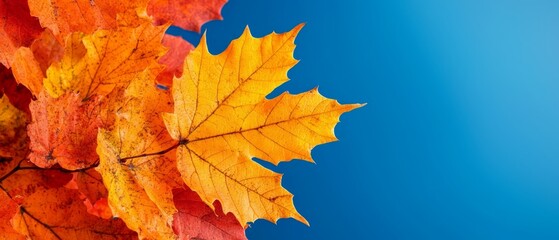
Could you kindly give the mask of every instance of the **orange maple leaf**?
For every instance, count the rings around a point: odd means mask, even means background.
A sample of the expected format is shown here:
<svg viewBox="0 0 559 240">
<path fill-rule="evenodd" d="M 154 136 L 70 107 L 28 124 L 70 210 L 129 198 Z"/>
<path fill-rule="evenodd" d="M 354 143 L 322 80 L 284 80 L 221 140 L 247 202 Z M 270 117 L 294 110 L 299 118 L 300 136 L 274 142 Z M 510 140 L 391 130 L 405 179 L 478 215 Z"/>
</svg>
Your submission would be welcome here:
<svg viewBox="0 0 559 240">
<path fill-rule="evenodd" d="M 153 17 L 155 24 L 159 25 L 169 23 L 187 30 L 199 32 L 202 25 L 211 20 L 217 20 L 221 19 L 220 10 L 227 1 L 225 0 L 190 0 L 186 1 L 182 0 L 151 0 L 147 8 L 147 13 Z"/>
<path fill-rule="evenodd" d="M 62 40 L 68 35 L 74 32 L 80 32 L 88 34 L 100 29 L 114 29 L 118 26 L 117 17 L 118 14 L 125 14 L 136 15 L 136 9 L 147 6 L 148 0 L 114 1 L 110 0 L 34 0 L 29 2 L 29 8 L 32 16 L 37 16 L 42 26 L 51 29 L 54 34 L 60 36 Z"/>
<path fill-rule="evenodd" d="M 105 220 L 87 213 L 86 207 L 82 204 L 78 191 L 62 187 L 61 174 L 58 170 L 42 170 L 28 165 L 28 167 L 21 167 L 7 178 L 0 178 L 0 201 L 9 201 L 8 210 L 11 224 L 16 231 L 25 236 L 35 239 L 74 239 L 77 235 L 82 239 L 135 239 L 136 233 L 127 229 L 123 222 L 118 219 Z M 0 218 L 0 229 L 5 228 L 5 222 Z M 72 178 L 67 173 L 67 179 Z M 53 184 L 53 180 L 59 181 Z M 16 206 L 11 202 L 17 202 Z"/>
</svg>

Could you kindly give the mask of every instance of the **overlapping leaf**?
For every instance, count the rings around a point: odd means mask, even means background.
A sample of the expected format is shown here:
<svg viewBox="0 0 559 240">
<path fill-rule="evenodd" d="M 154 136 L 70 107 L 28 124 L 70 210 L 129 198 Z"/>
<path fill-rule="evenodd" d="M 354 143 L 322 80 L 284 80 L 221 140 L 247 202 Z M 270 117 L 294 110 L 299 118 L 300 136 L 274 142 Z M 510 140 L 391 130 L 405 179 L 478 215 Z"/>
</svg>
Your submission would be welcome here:
<svg viewBox="0 0 559 240">
<path fill-rule="evenodd" d="M 94 97 L 84 101 L 78 93 L 67 93 L 58 98 L 51 97 L 44 91 L 38 96 L 38 100 L 31 103 L 30 108 L 32 115 L 32 122 L 29 124 L 28 131 L 31 142 L 30 146 L 32 151 L 29 157 L 32 162 L 41 167 L 48 168 L 58 164 L 64 168 L 74 170 L 88 167 L 98 161 L 98 157 L 95 151 L 96 147 L 96 137 L 98 129 L 102 124 L 102 120 L 99 115 L 101 110 L 99 97 Z"/>
<path fill-rule="evenodd" d="M 276 164 L 294 159 L 313 161 L 309 151 L 317 145 L 336 140 L 333 130 L 341 114 L 361 106 L 357 104 L 343 105 L 320 95 L 316 89 L 296 95 L 285 93 L 273 99 L 265 99 L 268 94 L 288 80 L 287 71 L 298 62 L 293 58 L 294 38 L 302 26 L 298 26 L 290 32 L 258 38 L 252 37 L 248 29 L 221 54 L 210 55 L 204 36 L 197 50 L 181 38 L 163 35 L 169 23 L 185 29 L 198 31 L 204 22 L 221 18 L 219 12 L 226 0 L 137 0 L 124 2 L 104 0 L 38 0 L 28 1 L 0 1 L 0 41 L 0 109 L 0 239 L 133 239 L 137 237 L 148 239 L 245 239 L 244 230 L 248 223 L 263 218 L 273 222 L 288 217 L 307 223 L 294 207 L 292 194 L 281 186 L 281 176 L 253 161 L 254 156 Z M 172 93 L 158 89 L 172 88 Z"/>
<path fill-rule="evenodd" d="M 84 194 L 87 199 L 91 202 L 94 203 L 103 198 L 106 198 L 108 194 L 107 190 L 103 184 L 101 175 L 93 169 L 90 169 L 86 171 L 80 171 L 71 173 L 73 174 L 71 182 L 70 182 L 73 186 L 69 188 L 77 189 Z"/>
<path fill-rule="evenodd" d="M 10 163 L 7 159 L 15 158 L 19 159 L 25 156 L 27 152 L 26 148 L 28 144 L 26 130 L 27 118 L 26 114 L 15 107 L 11 104 L 7 96 L 5 95 L 0 97 L 0 168 L 0 177 L 11 167 Z"/>
<path fill-rule="evenodd" d="M 21 46 L 29 46 L 33 41 L 40 34 L 42 30 L 38 20 L 30 15 L 30 11 L 26 0 L 1 0 L 0 5 L 0 63 L 9 68 L 12 64 L 14 52 Z"/>
<path fill-rule="evenodd" d="M 14 76 L 17 81 L 27 87 L 31 91 L 33 95 L 38 96 L 43 88 L 43 78 L 45 78 L 47 69 L 52 63 L 57 62 L 62 58 L 64 51 L 63 46 L 59 43 L 50 30 L 46 29 L 31 45 L 30 47 L 20 47 L 14 54 L 14 58 L 12 66 Z"/>
<path fill-rule="evenodd" d="M 224 215 L 219 204 L 215 209 L 215 212 L 203 202 L 197 194 L 189 189 L 174 189 L 174 203 L 176 204 L 178 211 L 174 216 L 173 227 L 181 240 L 200 239 L 225 240 L 237 240 L 246 239 L 244 229 L 235 217 L 231 214 Z"/>
<path fill-rule="evenodd" d="M 317 145 L 335 140 L 333 129 L 341 114 L 360 106 L 355 104 L 351 105 L 340 105 L 336 101 L 322 97 L 316 90 L 297 95 L 285 94 L 269 101 L 264 97 L 288 79 L 287 71 L 298 62 L 293 57 L 294 39 L 301 25 L 286 34 L 272 34 L 263 38 L 253 38 L 247 30 L 222 53 L 216 56 L 209 54 L 204 37 L 196 50 L 190 53 L 186 60 L 182 77 L 175 79 L 173 86 L 175 105 L 175 113 L 164 115 L 166 124 L 171 135 L 181 143 L 177 151 L 178 168 L 185 182 L 210 206 L 217 200 L 222 203 L 225 212 L 232 212 L 242 224 L 263 218 L 276 222 L 279 218 L 292 217 L 302 222 L 307 223 L 293 206 L 292 195 L 280 185 L 281 176 L 253 162 L 250 158 L 257 157 L 276 164 L 296 158 L 311 161 L 310 150 Z"/>
<path fill-rule="evenodd" d="M 64 37 L 74 32 L 91 33 L 99 29 L 116 29 L 119 23 L 118 18 L 129 18 L 137 17 L 138 12 L 142 17 L 147 13 L 153 18 L 155 23 L 159 25 L 170 23 L 192 31 L 199 31 L 201 25 L 208 21 L 216 19 L 221 19 L 220 10 L 227 0 L 213 0 L 209 1 L 197 0 L 180 1 L 178 0 L 142 0 L 122 1 L 100 0 L 35 0 L 29 2 L 29 7 L 32 15 L 38 17 L 42 26 L 51 29 L 55 34 Z M 29 9 L 26 14 L 29 15 Z"/>
<path fill-rule="evenodd" d="M 125 227 L 121 220 L 116 219 L 106 220 L 88 214 L 79 197 L 79 192 L 62 187 L 58 184 L 53 184 L 52 179 L 60 179 L 60 175 L 53 178 L 47 175 L 49 171 L 28 169 L 17 171 L 11 177 L 1 180 L 0 201 L 15 201 L 17 205 L 11 204 L 7 206 L 10 213 L 15 212 L 11 220 L 11 224 L 16 231 L 30 239 L 134 239 L 136 234 Z M 10 200 L 5 200 L 7 195 Z"/>
<path fill-rule="evenodd" d="M 111 92 L 115 86 L 126 86 L 134 76 L 145 69 L 156 65 L 156 60 L 165 50 L 159 42 L 163 35 L 164 27 L 153 27 L 148 22 L 135 28 L 123 27 L 116 31 L 100 30 L 91 35 L 73 34 L 67 37 L 64 56 L 61 61 L 53 64 L 47 71 L 47 77 L 44 81 L 45 87 L 49 94 L 43 93 L 39 94 L 38 101 L 32 103 L 30 107 L 33 113 L 33 120 L 29 127 L 32 153 L 29 158 L 40 167 L 50 167 L 57 163 L 68 169 L 76 169 L 88 167 L 95 163 L 98 158 L 96 151 L 97 137 L 97 129 L 105 122 L 101 116 L 105 106 L 101 106 L 102 96 Z"/>
<path fill-rule="evenodd" d="M 14 78 L 12 71 L 8 69 L 2 65 L 0 65 L 0 95 L 6 95 L 12 105 L 18 109 L 24 112 L 29 113 L 28 105 L 32 99 L 32 95 L 30 91 L 26 87 L 21 84 L 18 84 Z"/>
<path fill-rule="evenodd" d="M 199 32 L 202 25 L 208 21 L 222 19 L 220 14 L 222 6 L 228 1 L 224 0 L 151 0 L 147 8 L 148 14 L 152 16 L 155 23 L 160 25 L 162 24 L 169 23 L 187 30 Z"/>
<path fill-rule="evenodd" d="M 38 17 L 42 26 L 51 29 L 55 35 L 59 35 L 63 38 L 68 35 L 74 32 L 81 32 L 89 34 L 99 29 L 115 29 L 117 26 L 117 14 L 136 14 L 136 9 L 147 5 L 148 0 L 135 0 L 123 1 L 101 0 L 34 0 L 29 2 L 29 7 L 32 15 Z"/>
<path fill-rule="evenodd" d="M 95 93 L 99 95 L 105 95 L 111 92 L 114 87 L 120 84 L 126 85 L 132 77 L 147 68 L 156 64 L 158 58 L 164 54 L 166 50 L 160 43 L 167 26 L 155 27 L 149 23 L 145 22 L 137 27 L 121 27 L 114 31 L 104 30 L 97 31 L 91 35 L 87 35 L 82 37 L 78 34 L 71 34 L 66 41 L 65 53 L 60 63 L 54 63 L 47 71 L 47 77 L 44 82 L 45 87 L 51 96 L 58 97 L 69 91 L 78 92 L 82 98 L 87 98 Z"/>
<path fill-rule="evenodd" d="M 73 172 L 71 181 L 66 184 L 65 187 L 78 190 L 80 193 L 80 197 L 87 209 L 87 212 L 91 214 L 105 219 L 109 219 L 113 217 L 112 211 L 108 205 L 108 192 L 106 188 L 103 183 L 101 175 L 96 170 L 92 169 L 87 169 L 79 171 Z"/>
<path fill-rule="evenodd" d="M 109 190 L 109 203 L 115 214 L 126 222 L 128 227 L 138 232 L 141 238 L 156 239 L 172 239 L 174 235 L 171 225 L 173 214 L 177 211 L 173 202 L 172 189 L 181 186 L 179 173 L 176 169 L 173 153 L 167 154 L 144 155 L 144 154 L 156 152 L 162 149 L 171 149 L 174 143 L 167 133 L 159 114 L 164 111 L 172 109 L 170 93 L 155 89 L 154 84 L 155 76 L 150 70 L 145 70 L 133 80 L 124 92 L 124 98 L 114 104 L 120 104 L 117 113 L 117 118 L 112 130 L 101 129 L 98 136 L 98 152 L 101 160 L 99 168 L 105 184 Z"/>
<path fill-rule="evenodd" d="M 174 76 L 180 77 L 182 73 L 183 64 L 184 60 L 187 55 L 194 47 L 189 43 L 185 40 L 180 37 L 170 35 L 166 34 L 163 39 L 162 44 L 170 50 L 166 54 L 159 59 L 159 63 L 165 66 L 164 70 L 157 76 L 156 82 L 161 85 L 168 87 L 172 85 L 172 81 Z"/>
<path fill-rule="evenodd" d="M 37 94 L 41 91 L 42 87 L 42 82 L 44 75 L 40 67 L 39 62 L 35 58 L 31 49 L 25 47 L 21 47 L 15 51 L 14 56 L 14 60 L 12 66 L 14 76 L 18 81 L 18 82 L 23 84 L 29 88 L 33 94 Z"/>
<path fill-rule="evenodd" d="M 17 203 L 9 197 L 7 193 L 3 191 L 0 191 L 0 234 L 1 232 L 0 239 L 3 240 L 21 240 L 25 239 L 25 236 L 19 233 L 12 228 L 11 221 L 12 217 L 16 215 L 18 207 Z"/>
<path fill-rule="evenodd" d="M 64 46 L 58 40 L 54 35 L 50 29 L 45 29 L 37 39 L 31 44 L 30 48 L 33 53 L 35 58 L 39 64 L 41 69 L 44 74 L 48 68 L 52 63 L 60 61 L 64 53 Z"/>
</svg>

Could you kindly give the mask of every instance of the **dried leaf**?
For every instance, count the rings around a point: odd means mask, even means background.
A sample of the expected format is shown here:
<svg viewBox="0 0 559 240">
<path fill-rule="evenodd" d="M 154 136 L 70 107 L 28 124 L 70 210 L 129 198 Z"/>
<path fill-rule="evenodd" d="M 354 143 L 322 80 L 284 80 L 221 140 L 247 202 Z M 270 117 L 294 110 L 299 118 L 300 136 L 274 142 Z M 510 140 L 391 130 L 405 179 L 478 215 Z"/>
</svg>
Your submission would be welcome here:
<svg viewBox="0 0 559 240">
<path fill-rule="evenodd" d="M 35 97 L 42 91 L 43 80 L 45 77 L 47 68 L 54 62 L 58 62 L 62 58 L 63 52 L 63 47 L 52 34 L 50 30 L 46 29 L 31 45 L 30 47 L 21 47 L 17 49 L 14 55 L 14 60 L 12 66 L 14 76 L 17 81 L 27 87 Z"/>
</svg>

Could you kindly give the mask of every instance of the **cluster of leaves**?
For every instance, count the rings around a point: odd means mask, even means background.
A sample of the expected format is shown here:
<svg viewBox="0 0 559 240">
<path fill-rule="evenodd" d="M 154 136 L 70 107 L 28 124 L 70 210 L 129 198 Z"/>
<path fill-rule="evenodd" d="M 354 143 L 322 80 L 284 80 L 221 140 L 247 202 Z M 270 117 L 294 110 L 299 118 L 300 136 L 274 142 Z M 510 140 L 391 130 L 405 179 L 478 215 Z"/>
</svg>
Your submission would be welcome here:
<svg viewBox="0 0 559 240">
<path fill-rule="evenodd" d="M 319 94 L 316 89 L 296 95 L 285 93 L 273 99 L 266 99 L 266 95 L 287 80 L 287 71 L 298 62 L 293 58 L 294 40 L 301 26 L 282 34 L 271 34 L 262 38 L 253 38 L 248 29 L 221 54 L 210 55 L 204 36 L 196 49 L 183 39 L 164 34 L 171 24 L 196 32 L 204 22 L 220 18 L 220 10 L 226 0 L 133 0 L 129 1 L 93 0 L 1 0 L 0 5 L 0 157 L 0 239 L 245 239 L 244 230 L 249 223 L 261 218 L 276 222 L 280 218 L 292 218 L 307 223 L 294 207 L 291 194 L 281 186 L 281 175 L 265 168 L 251 159 L 256 157 L 275 164 L 293 159 L 312 161 L 310 151 L 314 146 L 335 140 L 333 130 L 341 114 L 361 105 L 342 105 Z"/>
</svg>

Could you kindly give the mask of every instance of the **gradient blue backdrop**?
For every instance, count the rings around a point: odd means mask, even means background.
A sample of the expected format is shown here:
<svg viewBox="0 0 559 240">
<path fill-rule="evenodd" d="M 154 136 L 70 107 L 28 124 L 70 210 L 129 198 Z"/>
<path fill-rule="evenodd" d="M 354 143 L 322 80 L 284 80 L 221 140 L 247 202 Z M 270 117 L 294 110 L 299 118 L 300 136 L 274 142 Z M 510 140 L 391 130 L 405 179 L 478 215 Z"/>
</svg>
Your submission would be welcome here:
<svg viewBox="0 0 559 240">
<path fill-rule="evenodd" d="M 295 195 L 295 205 L 311 224 L 311 228 L 292 220 L 281 220 L 277 226 L 265 221 L 256 221 L 247 231 L 249 239 L 559 239 L 559 1 L 525 0 L 490 1 L 486 0 L 411 0 L 295 1 L 231 0 L 223 9 L 224 20 L 205 24 L 212 53 L 220 52 L 249 25 L 256 36 L 262 36 L 272 31 L 283 32 L 302 22 L 308 23 L 297 39 L 296 57 L 302 61 L 288 73 L 292 80 L 271 96 L 283 91 L 300 92 L 319 86 L 322 93 L 343 103 L 368 102 L 366 107 L 344 115 L 336 131 L 340 141 L 315 148 L 313 154 L 317 165 L 296 161 L 272 168 L 284 174 L 284 186 Z M 200 35 L 192 33 L 183 33 L 186 38 L 197 43 Z"/>
</svg>

